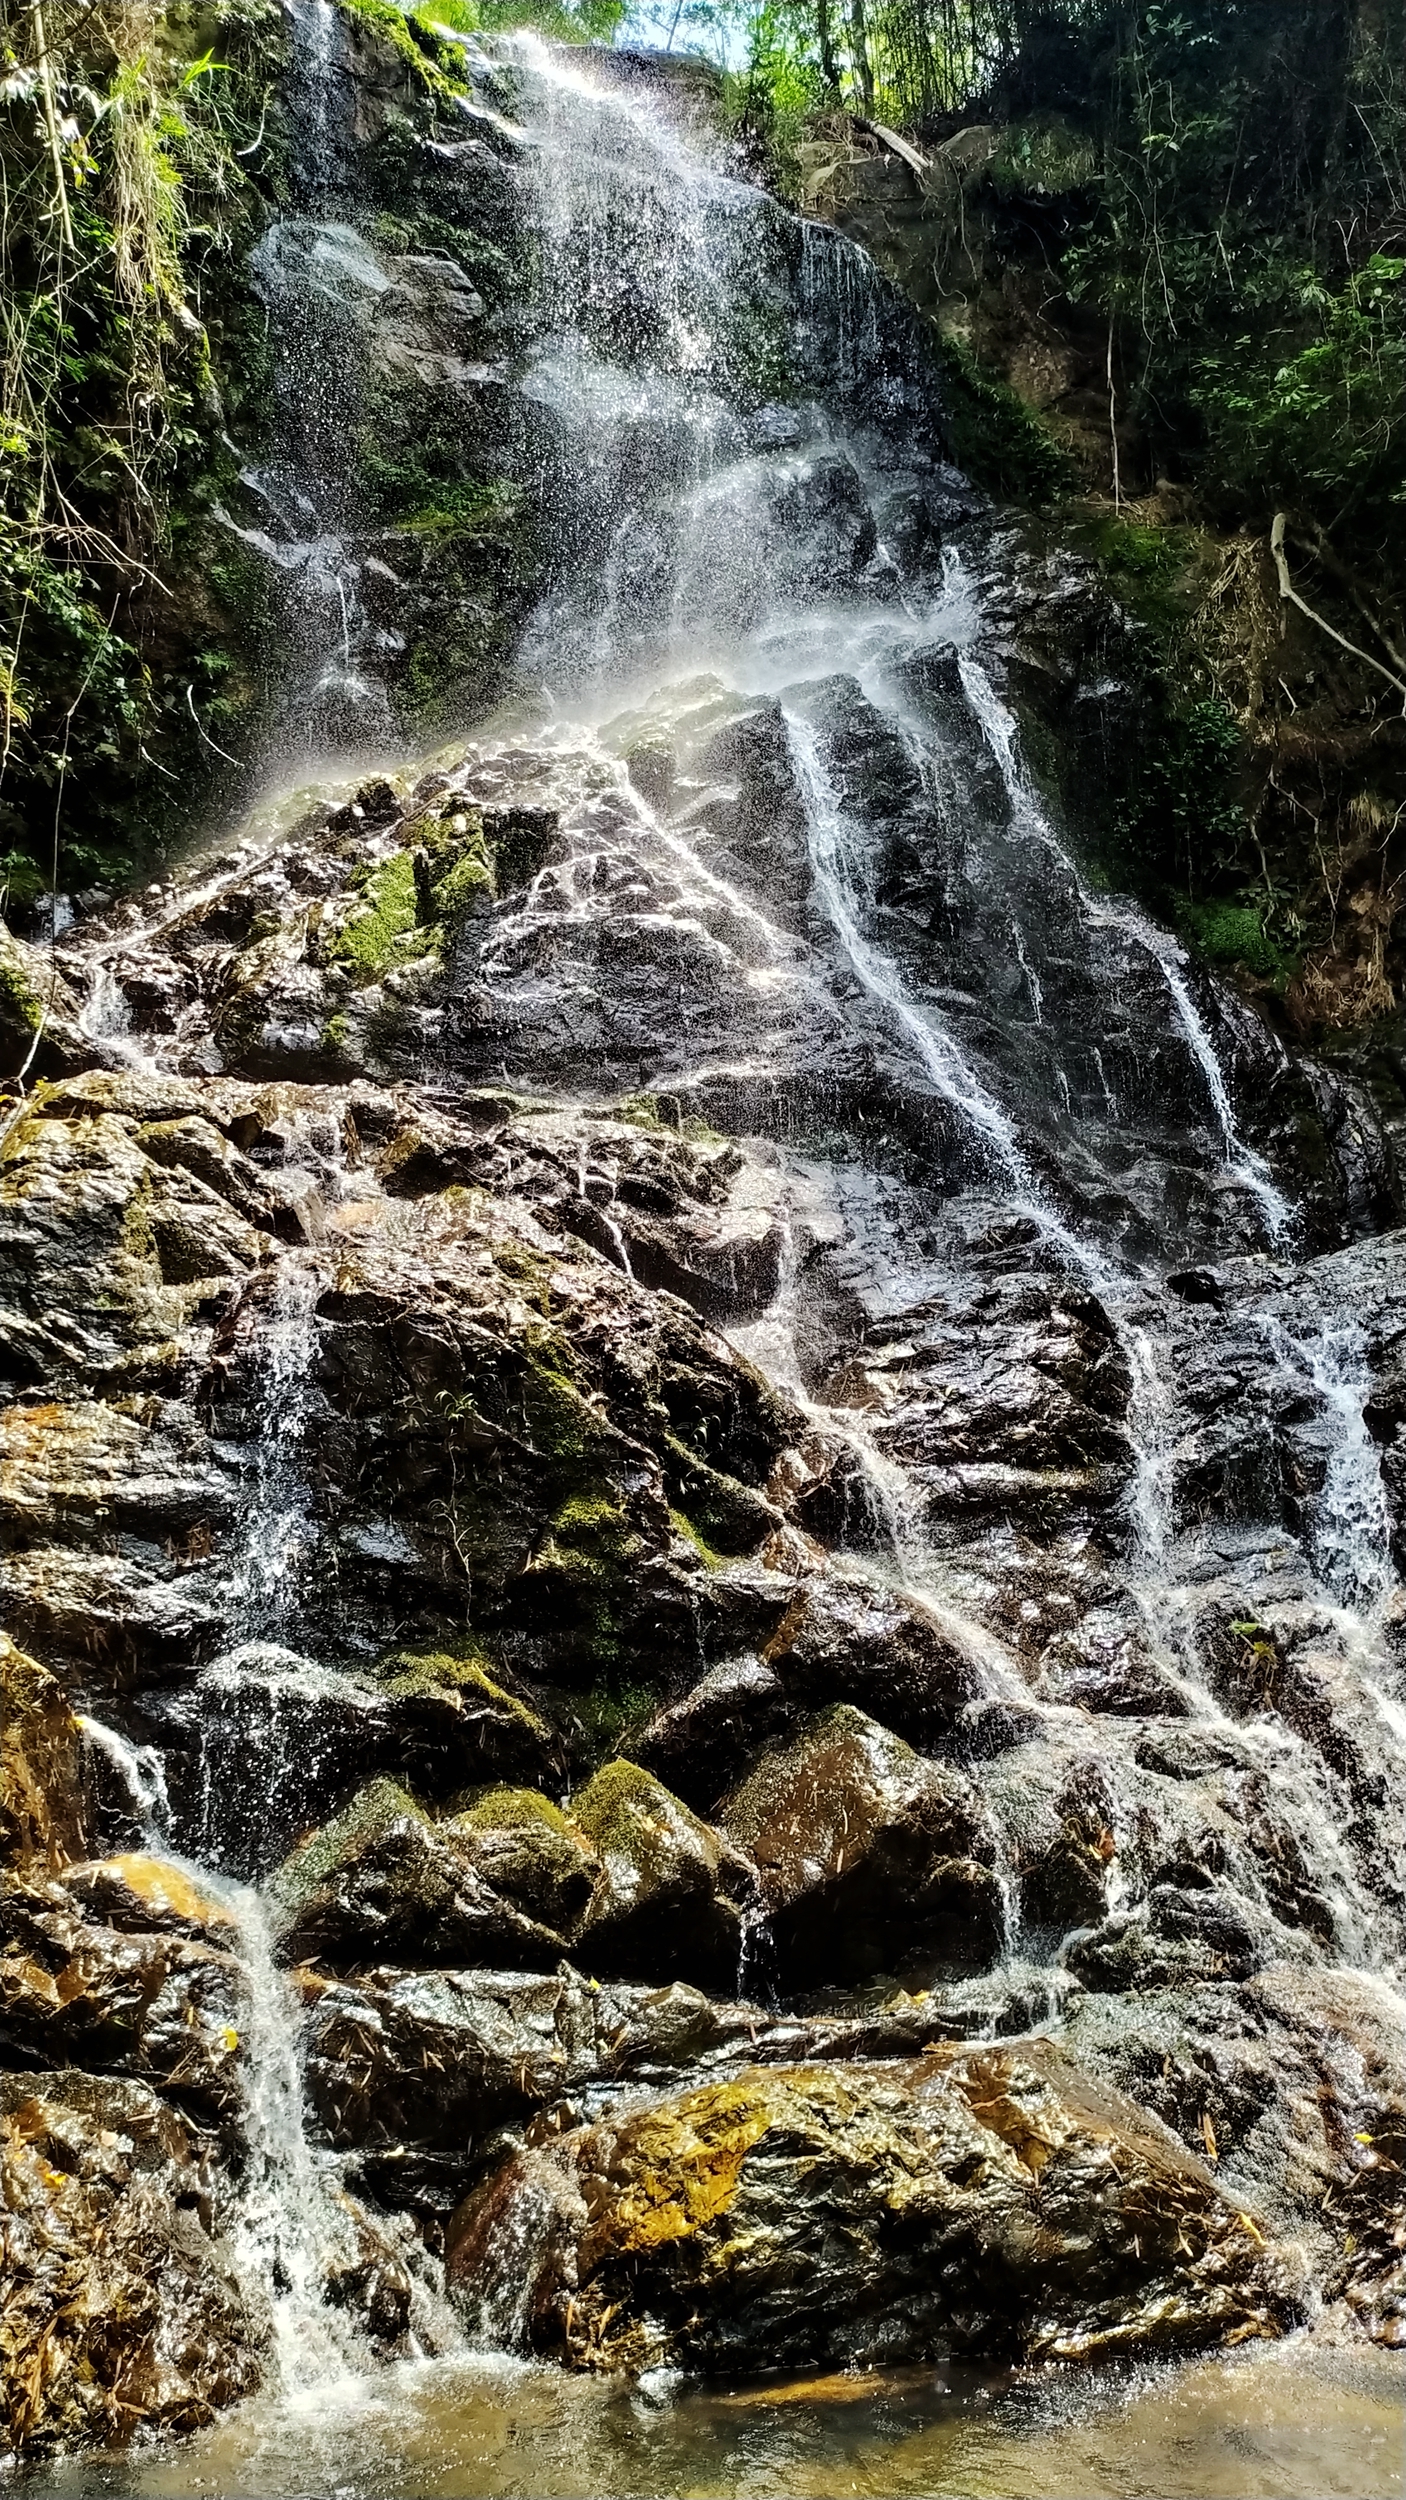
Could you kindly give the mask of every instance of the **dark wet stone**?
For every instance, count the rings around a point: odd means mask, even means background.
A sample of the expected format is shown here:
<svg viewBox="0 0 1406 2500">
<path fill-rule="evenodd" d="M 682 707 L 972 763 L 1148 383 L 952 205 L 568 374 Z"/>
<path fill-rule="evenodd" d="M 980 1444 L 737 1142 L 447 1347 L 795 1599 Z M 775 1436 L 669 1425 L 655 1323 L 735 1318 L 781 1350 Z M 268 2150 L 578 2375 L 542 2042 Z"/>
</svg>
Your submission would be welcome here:
<svg viewBox="0 0 1406 2500">
<path fill-rule="evenodd" d="M 452 1813 L 440 1827 L 471 1860 L 497 1893 L 531 1918 L 571 1939 L 579 1931 L 603 1873 L 601 1861 L 578 1823 L 539 1791 L 499 1786 L 456 1800 Z"/>
<path fill-rule="evenodd" d="M 754 1657 L 725 1659 L 708 1671 L 690 1691 L 655 1714 L 633 1743 L 634 1757 L 702 1813 L 713 1811 L 746 1764 L 795 1714 L 777 1672 Z"/>
<path fill-rule="evenodd" d="M 978 1795 L 961 1775 L 924 1760 L 892 1732 L 843 1704 L 812 1722 L 794 1741 L 770 1752 L 721 1809 L 722 1827 L 756 1860 L 777 1967 L 784 1986 L 813 1989 L 927 1958 L 957 1968 L 981 1969 L 999 1952 L 1005 1928 L 1000 1893 L 988 1862 L 993 1847 Z"/>
<path fill-rule="evenodd" d="M 601 1860 L 602 1874 L 575 1948 L 587 1968 L 618 1979 L 686 1979 L 723 1991 L 735 1987 L 742 1954 L 744 1913 L 756 1898 L 756 1871 L 730 1838 L 706 1825 L 648 1772 L 628 1761 L 606 1765 L 572 1801 L 570 1811 Z"/>
<path fill-rule="evenodd" d="M 310 1835 L 277 1871 L 269 1886 L 281 1950 L 287 1958 L 363 1965 L 390 1957 L 430 1964 L 541 1967 L 558 1958 L 563 1939 L 539 1924 L 494 1890 L 452 1823 L 434 1823 L 402 1788 L 383 1778 L 361 1792 L 334 1821 Z"/>
<path fill-rule="evenodd" d="M 130 2077 L 159 2086 L 206 2121 L 234 2129 L 243 2108 L 240 2045 L 247 2027 L 248 1984 L 230 1926 L 210 1904 L 202 1929 L 220 1942 L 198 1941 L 185 1921 L 115 1926 L 82 1901 L 82 1886 L 9 1878 L 0 1890 L 0 2050 L 10 2068 L 78 2067 Z"/>
<path fill-rule="evenodd" d="M 520 2270 L 510 2289 L 529 2344 L 581 2368 L 737 2370 L 850 2366 L 949 2356 L 1058 2361 L 1185 2350 L 1238 2333 L 1276 2334 L 1302 2314 L 1304 2283 L 1294 2252 L 1267 2251 L 1264 2234 L 1154 2120 L 1078 2071 L 1060 2050 L 1038 2040 L 1014 2048 L 950 2049 L 915 2063 L 755 2069 L 563 2138 L 549 2161 L 540 2153 L 513 2156 L 456 2214 L 448 2235 L 448 2281 L 472 2326 L 490 2325 L 501 2306 L 501 2251 L 511 2247 Z"/>
</svg>

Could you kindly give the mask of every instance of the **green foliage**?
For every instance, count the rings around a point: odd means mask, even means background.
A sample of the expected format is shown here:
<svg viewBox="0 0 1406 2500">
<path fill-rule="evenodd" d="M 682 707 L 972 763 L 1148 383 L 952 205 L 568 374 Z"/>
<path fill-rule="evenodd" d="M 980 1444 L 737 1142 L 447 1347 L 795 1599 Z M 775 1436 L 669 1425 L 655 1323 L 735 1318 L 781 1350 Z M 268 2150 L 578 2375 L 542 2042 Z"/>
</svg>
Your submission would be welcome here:
<svg viewBox="0 0 1406 2500">
<path fill-rule="evenodd" d="M 827 101 L 827 81 L 813 50 L 815 21 L 808 0 L 762 0 L 762 5 L 745 13 L 745 67 L 724 70 L 724 110 L 728 125 L 739 140 L 764 163 L 780 196 L 794 200 L 799 186 L 798 148 L 811 114 Z M 737 13 L 695 7 L 690 13 L 694 28 L 703 36 L 721 34 L 725 61 L 734 47 L 728 40 Z"/>
<path fill-rule="evenodd" d="M 199 521 L 218 488 L 201 481 L 233 463 L 221 443 L 230 415 L 213 392 L 209 338 L 193 306 L 218 321 L 228 300 L 229 273 L 248 243 L 252 186 L 237 151 L 253 138 L 264 105 L 267 47 L 281 43 L 273 0 L 216 0 L 199 12 L 150 0 L 50 0 L 44 11 L 14 11 L 0 34 L 0 839 L 10 856 L 12 901 L 47 884 L 54 871 L 75 884 L 122 872 L 139 843 L 132 817 L 137 792 L 150 792 L 145 823 L 159 826 L 167 787 L 188 797 L 213 749 L 201 727 L 231 696 L 228 656 L 216 646 L 199 653 L 176 628 L 160 572 L 184 518 Z"/>
<path fill-rule="evenodd" d="M 1282 985 L 1293 975 L 1296 962 L 1267 934 L 1263 909 L 1251 902 L 1213 901 L 1201 903 L 1187 900 L 1179 912 L 1180 931 L 1203 961 L 1212 966 L 1241 968 Z"/>
<path fill-rule="evenodd" d="M 509 31 L 518 28 L 531 28 L 552 41 L 575 44 L 612 41 L 628 14 L 628 0 L 580 0 L 577 6 L 564 5 L 562 0 L 422 0 L 409 13 L 416 24 L 427 30 L 445 29 L 460 35 Z"/>
<path fill-rule="evenodd" d="M 940 343 L 946 384 L 944 403 L 948 434 L 955 459 L 974 479 L 994 493 L 1040 506 L 1052 503 L 1071 490 L 1075 475 L 1068 457 L 1031 410 L 1011 389 L 984 373 L 963 341 L 949 336 Z"/>
<path fill-rule="evenodd" d="M 1201 360 L 1192 394 L 1205 416 L 1220 478 L 1247 504 L 1309 506 L 1341 517 L 1370 503 L 1394 520 L 1406 507 L 1402 454 L 1406 427 L 1406 261 L 1376 252 L 1335 293 L 1310 266 L 1298 272 L 1297 331 L 1245 332 L 1227 350 Z"/>
<path fill-rule="evenodd" d="M 1202 886 L 1209 875 L 1231 871 L 1243 848 L 1248 827 L 1235 782 L 1241 755 L 1241 734 L 1232 713 L 1217 699 L 1203 697 L 1148 723 L 1146 744 L 1134 765 L 1123 796 L 1115 810 L 1104 864 L 1116 881 L 1159 901 Z"/>
</svg>

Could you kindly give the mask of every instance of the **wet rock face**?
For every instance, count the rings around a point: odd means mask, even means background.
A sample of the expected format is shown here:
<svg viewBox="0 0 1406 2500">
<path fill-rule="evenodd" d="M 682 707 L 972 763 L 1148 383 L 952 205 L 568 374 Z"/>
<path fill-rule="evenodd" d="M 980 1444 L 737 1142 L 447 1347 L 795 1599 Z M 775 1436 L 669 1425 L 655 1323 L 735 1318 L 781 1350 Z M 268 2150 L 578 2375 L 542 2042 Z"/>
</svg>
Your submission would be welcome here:
<svg viewBox="0 0 1406 2500">
<path fill-rule="evenodd" d="M 742 1953 L 743 1918 L 757 1897 L 757 1873 L 741 1851 L 703 1823 L 645 1771 L 625 1761 L 605 1766 L 572 1801 L 573 1816 L 599 1855 L 602 1871 L 578 1940 L 585 1966 L 616 1978 L 681 1977 L 724 1991 L 736 1980 Z"/>
<path fill-rule="evenodd" d="M 162 2145 L 141 2293 L 101 2278 L 115 2336 L 162 2310 L 195 2394 L 103 2360 L 96 2323 L 53 2421 L 104 2437 L 123 2389 L 159 2424 L 247 2385 L 260 2343 L 208 2270 L 228 2378 L 203 2377 L 190 2274 L 159 2259 L 166 2206 L 218 2239 L 231 2197 L 253 2192 L 271 2007 L 350 2206 L 317 2274 L 381 2349 L 407 2349 L 425 2269 L 441 2255 L 473 2330 L 591 2368 L 773 2369 L 964 2354 L 1043 2363 L 1277 2333 L 1302 2312 L 1290 2241 L 1372 2334 L 1400 2337 L 1400 2023 L 1384 1981 L 1406 1929 L 1389 1537 L 1406 1473 L 1401 1243 L 1368 1243 L 1294 1270 L 1275 1192 L 1322 1152 L 1312 1223 L 1326 1242 L 1386 1203 L 1335 1163 L 1284 1052 L 1121 903 L 1088 895 L 1015 768 L 1003 706 L 1079 588 L 1044 571 L 1028 632 L 1000 585 L 1014 559 L 949 476 L 852 458 L 777 409 L 740 431 L 739 500 L 660 511 L 660 543 L 736 587 L 743 638 L 791 595 L 831 619 L 795 687 L 693 678 L 599 731 L 467 746 L 412 783 L 378 776 L 66 943 L 53 1052 L 0 1148 L 0 1460 L 9 1529 L 0 1575 L 26 1653 L 2 1652 L 0 2040 L 46 2107 L 70 2067 Z M 425 354 L 441 391 L 488 308 L 443 254 L 388 253 L 372 327 L 380 382 Z M 57 2249 L 80 2172 L 90 2239 L 117 2159 L 107 2137 L 23 2187 Z M 182 1873 L 177 1856 L 263 1886 L 273 1958 Z M 25 2391 L 44 2299 L 11 2374 L 21 2436 L 51 2436 Z M 591 471 L 573 561 L 615 528 Z M 900 555 L 910 584 L 896 641 L 886 584 Z M 883 666 L 840 645 L 848 602 Z M 58 2352 L 71 2280 L 44 2276 Z"/>
<path fill-rule="evenodd" d="M 512 2228 L 518 2205 L 533 2206 L 536 2273 L 521 2289 L 527 2341 L 585 2368 L 677 2366 L 708 2370 L 870 2364 L 975 2352 L 1049 2360 L 1176 2351 L 1231 2334 L 1278 2333 L 1303 2296 L 1292 2265 L 1267 2259 L 1258 2227 L 1223 2198 L 1205 2169 L 1120 2097 L 1093 2090 L 1047 2042 L 1007 2050 L 961 2051 L 894 2066 L 758 2068 L 560 2140 L 552 2165 L 518 2156 L 456 2214 L 448 2236 L 448 2277 L 474 2315 L 497 2244 L 523 2245 Z"/>
<path fill-rule="evenodd" d="M 0 2338 L 0 2435 L 10 2450 L 125 2443 L 137 2423 L 167 2434 L 195 2430 L 259 2383 L 267 2327 L 227 2268 L 213 2231 L 212 2199 L 219 2187 L 208 2145 L 142 2084 L 67 2071 L 0 2077 L 0 2193 L 5 2211 L 6 2295 Z"/>
<path fill-rule="evenodd" d="M 1092 1994 L 1075 2008 L 1069 2039 L 1073 2053 L 1159 2114 L 1186 2142 L 1202 2144 L 1231 2196 L 1243 2193 L 1272 2224 L 1292 2230 L 1312 2253 L 1315 2274 L 1329 2299 L 1343 2299 L 1367 2331 L 1386 2344 L 1406 2343 L 1406 2266 L 1399 2170 L 1406 2145 L 1406 2075 L 1395 1992 L 1370 1975 L 1269 1964 L 1238 1988 L 1196 1977 L 1190 1984 L 1150 1985 L 1130 2003 Z"/>
<path fill-rule="evenodd" d="M 985 1858 L 995 1853 L 978 1796 L 961 1776 L 919 1757 L 898 1736 L 844 1705 L 817 1719 L 791 1743 L 768 1754 L 722 1809 L 724 1827 L 757 1861 L 772 1944 L 785 1986 L 805 1989 L 899 1969 L 920 1959 L 958 1969 L 983 1969 L 999 1952 L 1005 1931 L 999 1887 Z"/>
<path fill-rule="evenodd" d="M 374 1962 L 386 1956 L 453 1964 L 549 1964 L 562 1951 L 563 1939 L 520 1912 L 485 1880 L 452 1826 L 436 1825 L 397 1784 L 383 1779 L 360 1793 L 336 1820 L 306 1840 L 274 1876 L 270 1886 L 283 1950 L 291 1959 L 315 1958 L 333 1964 Z"/>
<path fill-rule="evenodd" d="M 243 2084 L 239 2054 L 248 2019 L 248 1977 L 236 1952 L 233 1921 L 211 1909 L 205 1918 L 190 1916 L 190 1885 L 172 1869 L 178 1911 L 163 1889 L 153 1901 L 149 1882 L 136 1893 L 116 1862 L 106 1867 L 81 1867 L 54 1881 L 8 1878 L 0 1890 L 0 2046 L 11 2069 L 71 2066 L 132 2076 L 154 2085 L 203 2121 L 235 2134 L 242 2111 Z"/>
<path fill-rule="evenodd" d="M 13 1866 L 54 1868 L 82 1850 L 85 1801 L 80 1730 L 57 1679 L 0 1634 L 0 1862 Z"/>
<path fill-rule="evenodd" d="M 1390 1727 L 1311 1564 L 1342 1458 L 1305 1305 L 1250 1264 L 1156 1307 L 1176 1377 L 1159 1444 L 1191 1650 L 1146 1601 L 1137 1338 L 987 1195 L 940 1203 L 903 1171 L 797 1157 L 789 1054 L 826 1066 L 831 1115 L 875 1079 L 829 1040 L 809 975 L 741 984 L 752 1072 L 671 1094 L 661 1053 L 681 995 L 643 977 L 665 919 L 687 977 L 716 962 L 614 764 L 482 754 L 411 806 L 389 786 L 165 914 L 162 1045 L 181 1066 L 70 1069 L 39 1089 L 6 1142 L 0 1205 L 7 1590 L 32 1655 L 5 1652 L 3 2044 L 22 2078 L 69 2066 L 159 2098 L 235 2192 L 247 2111 L 250 1965 L 220 1910 L 142 1840 L 266 1882 L 277 1960 L 300 1999 L 309 2118 L 364 2202 L 330 2270 L 374 2345 L 402 2349 L 419 2294 L 406 2232 L 451 2249 L 456 2294 L 476 2328 L 590 2367 L 764 2368 L 961 2351 L 1046 2359 L 1275 2332 L 1295 2311 L 1282 2245 L 1306 2235 L 1317 2281 L 1387 2341 L 1400 2333 L 1391 2019 L 1362 2010 L 1340 1968 L 1404 1915 Z M 695 769 L 761 776 L 704 813 L 739 843 L 790 752 L 764 711 L 673 740 L 670 805 Z M 1324 1289 L 1374 1301 L 1372 1433 L 1396 1434 L 1393 1354 L 1406 1314 L 1392 1263 L 1368 1248 L 1328 1263 Z M 581 1099 L 582 1049 L 611 1052 L 627 1027 L 649 1090 Z M 518 876 L 564 905 L 537 955 L 535 1022 Z M 1366 2045 L 1356 2099 L 1338 2088 L 1326 2040 L 1348 2007 Z M 716 905 L 738 962 L 763 941 L 736 902 Z M 899 833 L 883 874 L 901 896 L 922 866 Z M 921 1274 L 893 1277 L 894 1225 L 922 1246 Z M 850 758 L 892 775 L 897 815 L 917 804 L 896 757 Z M 787 853 L 786 810 L 738 872 Z M 511 2288 L 493 2273 L 501 2246 L 527 2251 Z M 1351 2212 L 1354 2260 L 1320 2218 Z M 810 925 L 794 876 L 788 944 Z"/>
</svg>

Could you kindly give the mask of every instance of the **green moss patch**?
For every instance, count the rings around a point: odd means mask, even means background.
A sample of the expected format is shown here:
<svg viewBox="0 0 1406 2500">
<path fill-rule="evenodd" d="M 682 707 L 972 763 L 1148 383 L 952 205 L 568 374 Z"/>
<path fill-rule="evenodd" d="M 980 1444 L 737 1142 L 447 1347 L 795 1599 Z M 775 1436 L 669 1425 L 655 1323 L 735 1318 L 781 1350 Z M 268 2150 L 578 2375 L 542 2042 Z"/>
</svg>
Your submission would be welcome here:
<svg viewBox="0 0 1406 2500">
<path fill-rule="evenodd" d="M 272 1878 L 269 1889 L 278 1907 L 285 1912 L 296 1911 L 317 1888 L 334 1876 L 350 1856 L 381 1839 L 398 1823 L 408 1819 L 427 1824 L 429 1818 L 407 1789 L 387 1776 L 371 1782 L 339 1813 L 301 1842 Z"/>
<path fill-rule="evenodd" d="M 1032 409 L 1013 390 L 984 371 L 965 342 L 947 334 L 937 344 L 945 382 L 943 409 L 951 452 L 958 465 L 990 492 L 1039 506 L 1050 505 L 1071 493 L 1077 481 L 1073 463 Z"/>
<path fill-rule="evenodd" d="M 708 1854 L 713 1844 L 708 1828 L 651 1774 L 627 1760 L 619 1759 L 604 1766 L 571 1802 L 572 1816 L 603 1857 L 623 1858 L 638 1869 L 642 1882 L 651 1889 L 667 1877 L 682 1846 Z"/>
<path fill-rule="evenodd" d="M 348 968 L 357 986 L 366 987 L 380 978 L 398 960 L 406 960 L 405 939 L 416 929 L 418 920 L 417 893 L 413 859 L 409 851 L 398 851 L 365 872 L 361 877 L 362 905 L 338 935 L 333 950 L 337 959 Z"/>
<path fill-rule="evenodd" d="M 1266 931 L 1262 911 L 1251 903 L 1224 901 L 1183 904 L 1179 914 L 1179 930 L 1203 962 L 1215 966 L 1237 966 L 1260 978 L 1285 986 L 1297 971 L 1297 960 L 1280 948 Z"/>
<path fill-rule="evenodd" d="M 468 1650 L 404 1651 L 393 1652 L 377 1669 L 388 1701 L 415 1700 L 448 1692 L 479 1701 L 505 1722 L 512 1723 L 536 1744 L 547 1746 L 551 1735 L 539 1716 L 503 1689 L 490 1674 L 481 1654 Z"/>
</svg>

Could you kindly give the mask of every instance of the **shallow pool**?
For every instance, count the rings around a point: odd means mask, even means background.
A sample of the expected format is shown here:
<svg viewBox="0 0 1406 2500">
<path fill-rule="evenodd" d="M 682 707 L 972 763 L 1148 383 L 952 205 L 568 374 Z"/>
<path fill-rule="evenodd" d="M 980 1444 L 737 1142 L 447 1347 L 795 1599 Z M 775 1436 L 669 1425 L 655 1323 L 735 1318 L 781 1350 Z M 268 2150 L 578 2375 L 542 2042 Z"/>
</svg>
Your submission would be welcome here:
<svg viewBox="0 0 1406 2500">
<path fill-rule="evenodd" d="M 1406 2354 L 1334 2349 L 1301 2338 L 1171 2370 L 994 2379 L 951 2370 L 778 2382 L 733 2390 L 593 2381 L 495 2361 L 426 2364 L 326 2391 L 302 2406 L 256 2401 L 183 2446 L 27 2469 L 9 2487 L 29 2500 L 85 2500 L 99 2494 L 229 2500 L 569 2500 L 840 2500 L 1008 2500 L 1356 2500 L 1406 2500 Z"/>
</svg>

